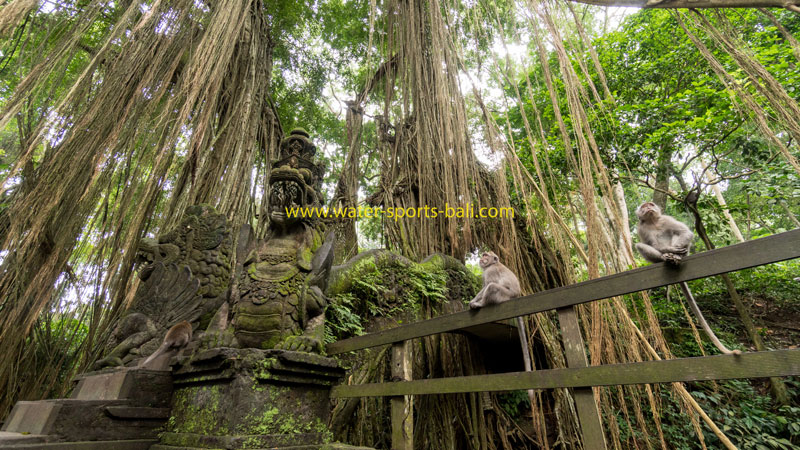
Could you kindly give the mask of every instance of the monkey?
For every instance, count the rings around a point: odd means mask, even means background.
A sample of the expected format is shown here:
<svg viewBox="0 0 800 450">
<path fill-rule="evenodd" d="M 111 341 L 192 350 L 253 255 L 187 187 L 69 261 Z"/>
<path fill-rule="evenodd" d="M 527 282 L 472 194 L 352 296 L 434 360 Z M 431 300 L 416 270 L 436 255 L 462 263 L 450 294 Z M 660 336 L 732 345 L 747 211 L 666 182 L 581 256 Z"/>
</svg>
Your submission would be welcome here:
<svg viewBox="0 0 800 450">
<path fill-rule="evenodd" d="M 472 309 L 478 309 L 488 305 L 497 304 L 501 303 L 513 298 L 519 297 L 521 292 L 519 281 L 512 271 L 499 262 L 499 257 L 493 252 L 489 251 L 482 254 L 479 261 L 479 265 L 483 271 L 483 287 L 475 297 L 470 301 L 469 306 Z"/>
<path fill-rule="evenodd" d="M 640 223 L 637 230 L 640 240 L 635 246 L 642 256 L 650 262 L 667 262 L 674 265 L 678 265 L 683 257 L 687 255 L 694 235 L 687 226 L 670 216 L 661 213 L 660 209 L 654 202 L 646 202 L 639 206 L 636 213 Z"/>
<path fill-rule="evenodd" d="M 192 336 L 192 326 L 188 321 L 184 320 L 176 324 L 169 329 L 165 335 L 163 342 L 160 347 L 141 363 L 137 366 L 141 368 L 146 368 L 150 363 L 163 354 L 170 351 L 174 351 L 175 352 L 186 346 L 191 340 Z M 150 364 L 159 366 L 161 364 Z"/>
<path fill-rule="evenodd" d="M 637 229 L 640 242 L 635 244 L 636 248 L 645 259 L 651 262 L 665 262 L 676 267 L 688 253 L 693 236 L 688 226 L 668 215 L 662 214 L 661 210 L 654 202 L 645 202 L 639 206 L 636 212 L 639 221 Z M 740 350 L 731 351 L 722 344 L 711 329 L 699 308 L 687 283 L 681 281 L 679 284 L 692 310 L 705 332 L 712 342 L 722 353 L 738 355 L 742 354 Z"/>
<path fill-rule="evenodd" d="M 468 305 L 472 309 L 478 309 L 488 305 L 501 303 L 520 296 L 521 290 L 519 281 L 515 274 L 503 264 L 499 262 L 499 258 L 493 251 L 483 253 L 479 261 L 479 265 L 483 271 L 483 287 Z M 519 316 L 516 320 L 518 334 L 520 341 L 524 367 L 526 372 L 532 372 L 531 357 L 528 348 L 528 342 L 523 317 Z M 535 390 L 528 390 L 528 395 L 532 405 L 535 400 Z"/>
</svg>

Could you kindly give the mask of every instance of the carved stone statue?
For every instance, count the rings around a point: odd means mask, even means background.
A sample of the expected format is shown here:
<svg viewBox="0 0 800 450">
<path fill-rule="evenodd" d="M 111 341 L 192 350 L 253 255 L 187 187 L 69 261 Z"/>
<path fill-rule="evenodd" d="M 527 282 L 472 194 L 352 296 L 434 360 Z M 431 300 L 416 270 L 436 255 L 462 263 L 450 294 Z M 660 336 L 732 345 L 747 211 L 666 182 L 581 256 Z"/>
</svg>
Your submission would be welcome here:
<svg viewBox="0 0 800 450">
<path fill-rule="evenodd" d="M 313 161 L 316 149 L 305 130 L 294 130 L 281 142 L 279 158 L 272 161 L 267 193 L 270 206 L 258 218 L 268 223 L 264 236 L 256 236 L 248 224 L 240 229 L 236 241 L 226 218 L 205 204 L 188 208 L 179 225 L 154 239 L 145 239 L 140 245 L 140 281 L 130 306 L 108 339 L 105 353 L 95 367 L 127 366 L 120 370 L 103 370 L 82 375 L 72 399 L 21 403 L 11 414 L 12 431 L 36 435 L 43 433 L 55 441 L 95 440 L 110 448 L 117 442 L 146 439 L 147 447 L 156 436 L 160 442 L 151 448 L 189 450 L 269 448 L 282 449 L 315 448 L 346 449 L 351 447 L 331 443 L 329 391 L 345 374 L 336 360 L 317 354 L 323 351 L 325 295 L 333 258 L 334 232 L 327 233 L 320 217 L 297 208 L 320 208 L 322 168 Z"/>
<path fill-rule="evenodd" d="M 224 215 L 217 213 L 212 206 L 205 205 L 188 207 L 180 225 L 155 239 L 144 239 L 139 246 L 140 256 L 145 264 L 139 274 L 141 281 L 131 306 L 112 333 L 107 343 L 105 357 L 96 363 L 95 367 L 131 365 L 133 361 L 148 355 L 157 349 L 167 330 L 173 325 L 183 320 L 189 321 L 195 329 L 204 329 L 217 309 L 224 303 L 228 296 L 231 274 L 232 237 Z"/>
<path fill-rule="evenodd" d="M 140 252 L 146 264 L 140 271 L 141 283 L 136 293 L 133 304 L 109 339 L 106 355 L 96 366 L 129 365 L 157 349 L 167 329 L 179 321 L 188 320 L 198 332 L 204 348 L 227 347 L 292 350 L 321 353 L 324 331 L 325 290 L 333 256 L 334 233 L 329 233 L 323 242 L 324 225 L 317 214 L 303 214 L 321 206 L 320 188 L 324 170 L 313 161 L 316 149 L 305 130 L 295 129 L 281 143 L 279 157 L 272 162 L 268 188 L 269 206 L 261 218 L 270 220 L 266 238 L 258 239 L 247 224 L 240 230 L 236 256 L 238 262 L 232 273 L 232 235 L 225 217 L 206 205 L 189 207 L 180 225 L 155 239 L 144 239 L 140 245 Z"/>
<path fill-rule="evenodd" d="M 241 263 L 232 300 L 232 323 L 235 340 L 239 347 L 269 349 L 275 348 L 320 353 L 322 349 L 324 310 L 327 302 L 323 294 L 332 262 L 334 236 L 331 231 L 323 243 L 324 226 L 318 216 L 303 217 L 298 208 L 317 208 L 321 206 L 320 188 L 323 171 L 314 161 L 315 147 L 304 130 L 295 129 L 281 142 L 279 158 L 273 161 L 269 181 L 269 227 L 266 238 L 262 240 L 254 239 L 248 226 L 240 235 Z"/>
</svg>

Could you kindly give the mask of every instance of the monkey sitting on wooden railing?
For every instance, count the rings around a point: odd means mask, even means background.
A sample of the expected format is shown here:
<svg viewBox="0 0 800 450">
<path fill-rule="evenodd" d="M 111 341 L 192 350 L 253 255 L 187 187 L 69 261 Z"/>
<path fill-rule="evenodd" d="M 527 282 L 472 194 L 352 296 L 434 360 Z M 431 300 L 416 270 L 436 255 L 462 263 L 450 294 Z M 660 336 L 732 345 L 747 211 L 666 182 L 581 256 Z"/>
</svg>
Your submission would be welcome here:
<svg viewBox="0 0 800 450">
<path fill-rule="evenodd" d="M 693 235 L 688 226 L 668 215 L 662 214 L 661 209 L 654 202 L 647 202 L 640 205 L 636 212 L 639 221 L 637 229 L 640 242 L 635 244 L 636 248 L 643 257 L 651 262 L 665 262 L 677 266 L 688 253 Z M 690 307 L 713 344 L 724 354 L 741 354 L 740 350 L 731 351 L 724 346 L 713 332 L 703 316 L 686 281 L 679 284 L 686 297 Z"/>
</svg>

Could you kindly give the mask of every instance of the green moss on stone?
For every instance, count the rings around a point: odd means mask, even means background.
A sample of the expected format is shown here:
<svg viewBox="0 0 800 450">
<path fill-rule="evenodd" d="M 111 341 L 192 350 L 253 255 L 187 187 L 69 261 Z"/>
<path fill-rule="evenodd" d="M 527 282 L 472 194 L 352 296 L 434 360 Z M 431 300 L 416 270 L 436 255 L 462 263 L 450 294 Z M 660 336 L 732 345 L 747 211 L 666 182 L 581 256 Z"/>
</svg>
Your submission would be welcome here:
<svg viewBox="0 0 800 450">
<path fill-rule="evenodd" d="M 228 432 L 225 424 L 218 423 L 222 402 L 221 385 L 207 385 L 203 386 L 181 389 L 175 393 L 175 406 L 172 411 L 178 416 L 173 416 L 174 419 L 167 429 L 174 432 L 183 433 L 206 434 L 224 434 Z"/>
</svg>

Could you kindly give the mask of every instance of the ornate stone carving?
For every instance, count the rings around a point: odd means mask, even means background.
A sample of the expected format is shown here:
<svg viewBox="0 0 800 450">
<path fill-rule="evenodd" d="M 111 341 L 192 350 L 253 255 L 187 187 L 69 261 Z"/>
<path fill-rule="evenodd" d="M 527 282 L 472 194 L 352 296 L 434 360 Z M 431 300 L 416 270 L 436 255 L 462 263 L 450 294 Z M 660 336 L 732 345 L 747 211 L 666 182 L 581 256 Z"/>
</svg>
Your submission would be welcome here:
<svg viewBox="0 0 800 450">
<path fill-rule="evenodd" d="M 280 145 L 280 157 L 273 161 L 269 184 L 269 216 L 270 224 L 266 238 L 262 240 L 253 239 L 248 228 L 239 237 L 246 242 L 232 305 L 232 325 L 236 343 L 241 347 L 252 347 L 264 349 L 279 348 L 291 350 L 322 352 L 323 313 L 326 303 L 323 293 L 332 261 L 334 235 L 330 233 L 323 243 L 324 226 L 318 217 L 300 217 L 291 213 L 290 208 L 312 208 L 320 206 L 320 187 L 323 171 L 314 161 L 315 147 L 304 130 L 294 130 Z"/>
<path fill-rule="evenodd" d="M 188 320 L 196 328 L 205 328 L 213 314 L 227 298 L 231 276 L 232 237 L 225 218 L 208 205 L 200 205 L 187 208 L 184 217 L 178 226 L 155 239 L 144 239 L 140 244 L 140 256 L 144 264 L 139 274 L 141 281 L 131 306 L 112 333 L 106 347 L 106 357 L 96 363 L 97 368 L 116 365 L 128 365 L 138 358 L 149 355 L 158 347 L 167 329 L 179 321 Z"/>
<path fill-rule="evenodd" d="M 258 239 L 247 224 L 240 230 L 230 300 L 222 305 L 206 331 L 202 347 L 189 358 L 183 358 L 173 372 L 176 388 L 171 416 L 157 449 L 262 448 L 347 448 L 329 444 L 330 434 L 325 427 L 329 416 L 328 390 L 343 374 L 335 360 L 315 354 L 323 350 L 325 290 L 332 262 L 334 235 L 329 232 L 323 243 L 324 226 L 318 217 L 298 217 L 287 213 L 286 208 L 319 207 L 322 171 L 313 161 L 315 148 L 304 131 L 295 129 L 281 144 L 281 156 L 273 162 L 269 185 L 270 205 L 261 217 L 270 221 L 265 238 Z"/>
</svg>

